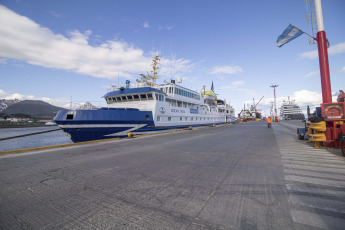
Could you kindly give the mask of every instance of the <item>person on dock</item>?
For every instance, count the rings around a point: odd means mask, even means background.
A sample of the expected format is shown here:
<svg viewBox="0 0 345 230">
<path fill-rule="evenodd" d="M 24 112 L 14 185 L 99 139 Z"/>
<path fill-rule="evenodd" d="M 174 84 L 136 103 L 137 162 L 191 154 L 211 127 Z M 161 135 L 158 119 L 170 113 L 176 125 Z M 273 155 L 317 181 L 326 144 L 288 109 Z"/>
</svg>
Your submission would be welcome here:
<svg viewBox="0 0 345 230">
<path fill-rule="evenodd" d="M 269 129 L 271 126 L 272 121 L 271 117 L 268 117 L 266 120 L 268 127 Z"/>
</svg>

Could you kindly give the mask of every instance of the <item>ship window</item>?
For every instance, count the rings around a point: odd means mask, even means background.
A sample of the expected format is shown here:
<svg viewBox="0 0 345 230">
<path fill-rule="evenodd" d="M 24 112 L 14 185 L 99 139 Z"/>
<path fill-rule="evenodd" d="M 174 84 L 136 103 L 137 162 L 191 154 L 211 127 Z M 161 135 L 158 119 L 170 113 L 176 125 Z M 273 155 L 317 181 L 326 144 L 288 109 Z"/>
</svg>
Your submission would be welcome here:
<svg viewBox="0 0 345 230">
<path fill-rule="evenodd" d="M 153 98 L 152 94 L 147 94 L 147 96 L 149 100 L 153 100 Z"/>
<path fill-rule="evenodd" d="M 140 94 L 140 98 L 143 99 L 147 99 L 146 94 Z"/>
<path fill-rule="evenodd" d="M 117 101 L 121 101 L 121 97 L 116 97 L 116 99 Z"/>
<path fill-rule="evenodd" d="M 157 121 L 160 121 L 160 116 L 157 116 Z"/>
<path fill-rule="evenodd" d="M 164 96 L 160 94 L 156 94 L 156 100 L 163 101 L 164 101 Z"/>
<path fill-rule="evenodd" d="M 172 89 L 172 87 L 169 87 L 169 93 L 171 93 Z"/>
<path fill-rule="evenodd" d="M 126 96 L 122 96 L 121 99 L 125 101 L 126 100 L 127 100 Z"/>
<path fill-rule="evenodd" d="M 171 117 L 168 117 L 168 121 L 171 121 Z"/>
<path fill-rule="evenodd" d="M 150 119 L 149 115 L 146 115 L 146 120 L 149 120 Z"/>
<path fill-rule="evenodd" d="M 191 121 L 193 121 L 193 117 L 191 117 Z"/>
<path fill-rule="evenodd" d="M 67 114 L 67 115 L 66 119 L 69 120 L 73 120 L 73 116 L 75 115 L 71 114 Z"/>
<path fill-rule="evenodd" d="M 133 98 L 133 96 L 131 95 L 129 95 L 127 96 L 128 100 L 132 100 Z"/>
<path fill-rule="evenodd" d="M 139 100 L 139 95 L 133 95 L 134 100 Z"/>
<path fill-rule="evenodd" d="M 180 117 L 180 121 L 182 121 L 182 117 Z"/>
<path fill-rule="evenodd" d="M 185 121 L 187 121 L 187 117 L 185 117 Z"/>
<path fill-rule="evenodd" d="M 110 99 L 114 102 L 116 101 L 116 98 L 114 97 Z"/>
</svg>

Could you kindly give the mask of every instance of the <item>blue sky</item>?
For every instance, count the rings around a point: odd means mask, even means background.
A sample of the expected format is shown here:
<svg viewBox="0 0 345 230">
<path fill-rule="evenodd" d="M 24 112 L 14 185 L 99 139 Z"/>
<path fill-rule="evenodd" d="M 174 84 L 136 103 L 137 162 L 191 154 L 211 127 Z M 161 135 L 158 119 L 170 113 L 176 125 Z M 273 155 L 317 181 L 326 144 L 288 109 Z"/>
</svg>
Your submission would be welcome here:
<svg viewBox="0 0 345 230">
<path fill-rule="evenodd" d="M 126 79 L 133 81 L 150 69 L 151 58 L 158 52 L 162 58 L 162 67 L 159 73 L 161 82 L 182 76 L 184 86 L 198 91 L 204 85 L 210 88 L 212 81 L 219 98 L 228 100 L 236 109 L 237 114 L 243 107 L 243 103 L 252 103 L 253 97 L 257 101 L 264 96 L 258 107 L 264 109 L 264 113 L 268 113 L 273 96 L 272 84 L 278 84 L 277 93 L 278 105 L 290 95 L 303 109 L 307 104 L 314 106 L 321 103 L 321 87 L 317 54 L 317 46 L 308 44 L 308 38 L 305 34 L 280 48 L 276 47 L 276 39 L 290 23 L 307 32 L 307 24 L 303 0 L 276 1 L 272 0 L 263 1 L 205 0 L 144 1 L 134 0 L 120 1 L 112 0 L 85 1 L 9 0 L 0 1 L 0 98 L 13 99 L 40 99 L 59 106 L 67 105 L 71 99 L 75 102 L 89 101 L 98 106 L 103 101 L 102 97 L 112 84 L 124 83 Z M 336 94 L 340 89 L 345 90 L 345 1 L 341 0 L 322 1 L 325 30 L 331 45 L 329 51 L 332 91 Z"/>
</svg>

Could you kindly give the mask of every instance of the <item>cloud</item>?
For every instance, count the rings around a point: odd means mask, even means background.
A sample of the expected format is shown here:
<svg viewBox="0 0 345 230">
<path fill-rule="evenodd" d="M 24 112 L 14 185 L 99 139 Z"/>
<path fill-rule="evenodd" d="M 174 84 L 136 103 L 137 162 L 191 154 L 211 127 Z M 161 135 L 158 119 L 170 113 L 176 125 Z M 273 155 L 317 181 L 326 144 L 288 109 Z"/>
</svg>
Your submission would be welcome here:
<svg viewBox="0 0 345 230">
<path fill-rule="evenodd" d="M 0 43 L 0 57 L 19 60 L 35 65 L 51 68 L 60 69 L 77 73 L 84 74 L 99 78 L 115 79 L 119 76 L 131 79 L 136 78 L 138 74 L 150 70 L 151 56 L 145 55 L 143 50 L 132 45 L 124 41 L 114 40 L 108 40 L 104 42 L 98 42 L 98 45 L 93 46 L 89 44 L 89 39 L 93 36 L 91 30 L 88 30 L 83 33 L 77 30 L 70 31 L 66 36 L 54 33 L 49 29 L 41 26 L 27 17 L 21 16 L 5 7 L 0 5 Z M 191 61 L 180 58 L 176 60 L 175 72 L 182 71 L 191 67 Z M 167 71 L 162 68 L 161 71 Z"/>
<path fill-rule="evenodd" d="M 331 55 L 336 55 L 338 54 L 345 53 L 345 42 L 328 47 L 328 54 Z M 318 50 L 312 50 L 314 51 L 306 52 L 305 52 L 301 54 L 300 55 L 301 58 L 314 59 L 318 58 Z"/>
<path fill-rule="evenodd" d="M 222 66 L 214 67 L 211 71 L 210 73 L 213 74 L 235 74 L 243 71 L 242 67 L 241 67 L 237 65 L 231 65 L 229 66 Z"/>
<path fill-rule="evenodd" d="M 5 64 L 3 65 L 7 64 L 7 59 L 3 58 L 0 58 L 0 64 Z"/>
<path fill-rule="evenodd" d="M 219 88 L 224 89 L 231 89 L 238 88 L 238 86 L 242 85 L 246 82 L 242 81 L 234 81 L 229 85 L 222 86 Z"/>
<path fill-rule="evenodd" d="M 308 78 L 314 76 L 315 75 L 319 75 L 320 73 L 320 71 L 313 71 L 315 72 L 311 72 L 305 75 L 304 78 Z"/>
<path fill-rule="evenodd" d="M 12 100 L 16 99 L 21 100 L 41 100 L 49 103 L 56 106 L 65 107 L 69 102 L 69 100 L 67 99 L 62 98 L 58 99 L 54 99 L 46 97 L 37 97 L 33 95 L 25 95 L 18 93 L 8 93 L 1 89 L 0 90 L 0 97 L 1 99 Z"/>
<path fill-rule="evenodd" d="M 191 72 L 195 64 L 192 64 L 190 60 L 182 59 L 183 58 L 177 59 L 175 58 L 177 57 L 175 57 L 169 58 L 161 58 L 160 64 L 160 68 L 159 75 L 163 77 L 164 76 L 168 76 L 172 75 L 172 76 L 176 75 L 180 73 L 184 73 Z"/>
<path fill-rule="evenodd" d="M 149 21 L 148 23 L 147 21 L 143 23 L 143 27 L 145 28 L 149 28 L 150 26 L 149 25 Z"/>
<path fill-rule="evenodd" d="M 47 13 L 54 17 L 59 19 L 60 17 L 61 19 L 61 15 L 53 11 L 47 11 Z"/>
<path fill-rule="evenodd" d="M 295 100 L 295 103 L 301 108 L 303 113 L 307 115 L 307 106 L 309 106 L 312 113 L 315 109 L 315 107 L 319 107 L 322 102 L 322 95 L 320 92 L 305 90 L 300 90 L 292 93 L 292 95 L 286 96 L 281 96 L 276 98 L 277 102 L 277 108 L 278 116 L 280 112 L 280 108 L 283 102 L 288 100 L 288 96 L 291 100 Z M 271 98 L 264 98 L 257 107 L 263 110 L 263 114 L 268 115 L 269 115 L 271 108 L 272 104 L 270 103 L 274 102 L 274 97 L 269 97 Z M 332 100 L 336 102 L 337 94 L 337 93 L 332 93 Z M 246 103 L 252 104 L 251 100 L 244 103 L 248 104 Z"/>
<path fill-rule="evenodd" d="M 159 26 L 158 29 L 161 30 L 168 30 L 168 31 L 173 29 L 175 27 L 172 25 L 165 25 L 163 26 Z"/>
</svg>

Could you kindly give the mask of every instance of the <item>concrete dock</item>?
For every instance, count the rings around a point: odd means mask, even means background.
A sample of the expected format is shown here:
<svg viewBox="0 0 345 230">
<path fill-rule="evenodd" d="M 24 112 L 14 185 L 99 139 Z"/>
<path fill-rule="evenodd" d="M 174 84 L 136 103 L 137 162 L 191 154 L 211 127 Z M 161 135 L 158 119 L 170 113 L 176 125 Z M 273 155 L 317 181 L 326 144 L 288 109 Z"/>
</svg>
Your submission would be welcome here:
<svg viewBox="0 0 345 230">
<path fill-rule="evenodd" d="M 11 154 L 0 155 L 0 229 L 333 229 L 345 229 L 345 158 L 337 155 L 325 149 L 316 149 L 304 141 L 297 140 L 296 127 L 302 127 L 303 123 L 299 121 L 284 121 L 273 124 L 269 130 L 264 121 L 241 124 L 197 129 L 136 138 L 116 140 Z"/>
</svg>

